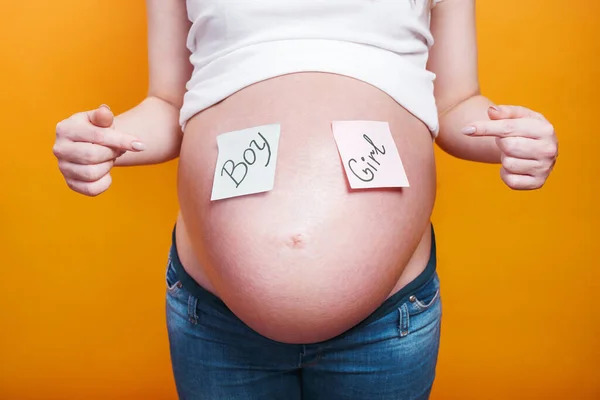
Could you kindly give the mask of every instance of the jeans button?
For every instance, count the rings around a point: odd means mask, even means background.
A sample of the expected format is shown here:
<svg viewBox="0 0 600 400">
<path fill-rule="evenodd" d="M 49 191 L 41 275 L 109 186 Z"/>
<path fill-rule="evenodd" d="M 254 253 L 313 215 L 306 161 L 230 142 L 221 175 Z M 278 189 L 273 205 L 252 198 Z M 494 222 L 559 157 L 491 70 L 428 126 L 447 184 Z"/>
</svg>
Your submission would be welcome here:
<svg viewBox="0 0 600 400">
<path fill-rule="evenodd" d="M 417 296 L 412 295 L 409 297 L 409 301 L 412 303 L 413 303 L 417 300 L 416 297 Z"/>
</svg>

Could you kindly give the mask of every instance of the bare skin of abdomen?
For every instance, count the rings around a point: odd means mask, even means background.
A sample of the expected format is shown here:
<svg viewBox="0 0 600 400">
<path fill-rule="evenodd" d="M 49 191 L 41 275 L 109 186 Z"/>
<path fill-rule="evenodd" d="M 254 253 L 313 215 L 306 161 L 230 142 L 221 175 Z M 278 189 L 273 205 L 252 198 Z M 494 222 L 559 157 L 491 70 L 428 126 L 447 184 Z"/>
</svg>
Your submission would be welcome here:
<svg viewBox="0 0 600 400">
<path fill-rule="evenodd" d="M 334 337 L 360 322 L 392 295 L 422 272 L 429 258 L 431 232 L 429 222 L 435 198 L 435 162 L 431 135 L 425 125 L 386 94 L 369 84 L 339 75 L 319 73 L 301 73 L 278 77 L 247 87 L 192 118 L 186 126 L 179 163 L 178 190 L 181 211 L 177 223 L 178 250 L 185 269 L 199 284 L 222 299 L 233 312 L 252 329 L 273 340 L 288 343 L 314 343 Z M 217 157 L 216 136 L 222 133 L 279 122 L 281 131 L 274 189 L 268 192 L 210 202 Z M 331 129 L 331 122 L 337 120 L 388 121 L 410 182 L 410 188 L 354 190 L 349 187 Z"/>
</svg>

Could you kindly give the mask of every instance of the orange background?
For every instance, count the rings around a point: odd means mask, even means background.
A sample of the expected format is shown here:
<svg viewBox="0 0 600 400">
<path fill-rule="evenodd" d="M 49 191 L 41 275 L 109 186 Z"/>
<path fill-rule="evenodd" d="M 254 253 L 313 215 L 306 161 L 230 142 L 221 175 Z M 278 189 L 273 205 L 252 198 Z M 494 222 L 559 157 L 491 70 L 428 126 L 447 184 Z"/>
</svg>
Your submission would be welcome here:
<svg viewBox="0 0 600 400">
<path fill-rule="evenodd" d="M 3 2 L 0 23 L 2 154 L 0 161 L 0 247 L 2 275 L 0 282 L 0 399 L 175 399 L 164 317 L 164 268 L 176 211 L 176 164 L 115 170 L 113 188 L 94 200 L 67 190 L 51 151 L 56 122 L 74 112 L 93 108 L 105 102 L 121 113 L 145 96 L 147 78 L 144 1 L 34 0 L 26 2 Z M 443 282 L 444 318 L 440 359 L 433 399 L 600 399 L 600 278 L 598 257 L 591 254 L 600 234 L 598 204 L 600 170 L 592 152 L 597 148 L 598 78 L 599 1 L 569 1 L 485 1 L 478 4 L 481 77 L 484 93 L 499 103 L 518 103 L 543 112 L 554 124 L 560 137 L 560 160 L 544 190 L 526 193 L 509 191 L 499 179 L 498 167 L 463 162 L 438 152 L 440 188 L 434 219 L 439 237 L 439 270 Z"/>
</svg>

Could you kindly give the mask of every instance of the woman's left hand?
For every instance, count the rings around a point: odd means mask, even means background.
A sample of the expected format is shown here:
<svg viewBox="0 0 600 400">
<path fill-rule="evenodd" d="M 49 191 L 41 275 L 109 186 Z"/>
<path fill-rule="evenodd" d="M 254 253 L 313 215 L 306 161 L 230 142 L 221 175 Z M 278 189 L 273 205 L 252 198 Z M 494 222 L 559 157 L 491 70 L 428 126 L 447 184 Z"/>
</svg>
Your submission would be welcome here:
<svg viewBox="0 0 600 400">
<path fill-rule="evenodd" d="M 501 179 L 511 188 L 517 190 L 530 190 L 542 188 L 555 164 L 558 154 L 558 141 L 552 124 L 541 114 L 520 106 L 493 106 L 488 109 L 490 120 L 476 122 L 464 128 L 463 133 L 470 136 L 478 137 L 491 136 L 496 137 L 496 142 L 501 152 Z"/>
</svg>

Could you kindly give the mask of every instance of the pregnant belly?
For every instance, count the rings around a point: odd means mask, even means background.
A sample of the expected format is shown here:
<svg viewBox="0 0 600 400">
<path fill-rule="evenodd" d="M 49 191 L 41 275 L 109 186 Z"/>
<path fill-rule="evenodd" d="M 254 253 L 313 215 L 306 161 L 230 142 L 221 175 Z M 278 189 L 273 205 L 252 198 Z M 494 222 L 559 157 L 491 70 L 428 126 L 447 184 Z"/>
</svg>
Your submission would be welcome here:
<svg viewBox="0 0 600 400">
<path fill-rule="evenodd" d="M 185 227 L 185 243 L 193 250 L 194 262 L 184 261 L 186 270 L 194 277 L 201 277 L 241 320 L 261 334 L 275 340 L 292 343 L 321 341 L 342 333 L 370 314 L 389 296 L 418 245 L 429 222 L 435 195 L 435 168 L 431 135 L 423 123 L 409 113 L 383 92 L 363 82 L 333 74 L 303 73 L 283 76 L 250 86 L 191 119 L 186 127 L 179 164 L 178 186 L 182 223 Z M 223 133 L 271 123 L 282 124 L 274 190 L 264 193 L 210 202 L 217 155 L 216 136 Z M 383 189 L 353 190 L 349 187 L 331 130 L 333 120 L 369 120 L 388 121 L 411 186 L 406 189 Z"/>
</svg>

